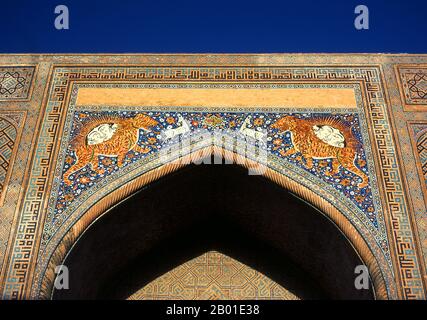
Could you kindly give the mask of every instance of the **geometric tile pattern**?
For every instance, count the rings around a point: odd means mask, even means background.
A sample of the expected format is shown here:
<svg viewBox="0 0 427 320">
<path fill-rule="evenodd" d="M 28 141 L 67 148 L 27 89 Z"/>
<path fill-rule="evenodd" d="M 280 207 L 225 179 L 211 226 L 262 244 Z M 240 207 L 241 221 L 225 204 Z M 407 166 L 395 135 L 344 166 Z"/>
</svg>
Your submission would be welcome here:
<svg viewBox="0 0 427 320">
<path fill-rule="evenodd" d="M 22 145 L 20 142 L 21 137 L 24 126 L 23 127 L 27 112 L 15 110 L 5 111 L 2 109 L 0 112 L 0 270 L 7 256 L 7 239 L 12 231 L 11 229 L 13 217 L 13 211 L 17 202 L 17 193 L 21 188 L 21 182 L 24 175 L 24 165 L 21 160 L 22 154 L 17 153 L 20 149 L 17 147 Z"/>
<path fill-rule="evenodd" d="M 298 297 L 281 286 L 257 271 L 225 255 L 215 251 L 210 251 L 177 267 L 161 276 L 148 284 L 127 298 L 129 300 L 300 300 Z"/>
<path fill-rule="evenodd" d="M 427 188 L 427 130 L 425 130 L 425 132 L 418 137 L 416 144 L 417 150 L 419 157 L 421 165 L 422 171 L 426 185 Z"/>
<path fill-rule="evenodd" d="M 15 126 L 10 119 L 7 119 L 5 114 L 5 117 L 1 116 L 0 119 L 0 207 L 3 201 L 5 189 L 7 185 L 8 169 L 12 168 L 11 167 L 11 163 L 15 144 L 18 133 L 18 130 Z"/>
<path fill-rule="evenodd" d="M 402 83 L 402 89 L 406 104 L 419 105 L 423 105 L 427 104 L 427 68 L 399 68 L 400 79 Z"/>
<path fill-rule="evenodd" d="M 29 95 L 32 80 L 34 75 L 35 67 L 0 67 L 0 101 L 9 100 L 18 100 L 27 99 Z"/>
</svg>

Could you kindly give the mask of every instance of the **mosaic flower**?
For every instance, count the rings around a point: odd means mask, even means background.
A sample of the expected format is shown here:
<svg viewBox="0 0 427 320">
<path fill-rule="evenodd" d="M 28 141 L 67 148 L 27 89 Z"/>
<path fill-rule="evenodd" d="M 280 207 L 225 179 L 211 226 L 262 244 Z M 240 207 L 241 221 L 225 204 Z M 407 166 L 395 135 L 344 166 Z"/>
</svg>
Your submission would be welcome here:
<svg viewBox="0 0 427 320">
<path fill-rule="evenodd" d="M 366 161 L 362 159 L 358 159 L 357 162 L 360 168 L 361 167 L 365 167 L 366 165 Z"/>
<path fill-rule="evenodd" d="M 90 182 L 90 178 L 89 178 L 85 176 L 84 176 L 80 178 L 79 181 L 84 184 L 86 184 Z"/>
<path fill-rule="evenodd" d="M 74 199 L 74 195 L 69 193 L 65 195 L 64 198 L 67 202 L 69 202 L 73 200 Z"/>
<path fill-rule="evenodd" d="M 141 147 L 139 151 L 140 152 L 138 153 L 145 154 L 151 151 L 152 150 L 148 147 Z"/>
<path fill-rule="evenodd" d="M 74 158 L 68 155 L 67 157 L 66 155 L 65 162 L 67 164 L 72 164 L 74 162 Z"/>
<path fill-rule="evenodd" d="M 351 122 L 355 120 L 354 116 L 352 115 L 347 115 L 346 118 L 347 121 Z"/>
<path fill-rule="evenodd" d="M 324 168 L 328 166 L 329 164 L 330 163 L 326 160 L 323 160 L 319 161 L 319 167 Z"/>
<path fill-rule="evenodd" d="M 360 203 L 364 201 L 365 197 L 361 195 L 356 195 L 355 198 L 356 201 Z"/>
<path fill-rule="evenodd" d="M 279 153 L 281 154 L 279 155 L 283 155 L 281 156 L 286 157 L 286 151 L 284 149 L 280 149 Z"/>
<path fill-rule="evenodd" d="M 345 186 L 349 186 L 351 183 L 350 179 L 346 178 L 344 179 L 342 179 L 340 183 L 341 185 Z"/>
<path fill-rule="evenodd" d="M 205 118 L 204 122 L 204 126 L 205 125 L 209 127 L 218 127 L 222 126 L 224 121 L 219 117 L 215 115 L 211 115 L 211 116 Z"/>
<path fill-rule="evenodd" d="M 157 139 L 153 137 L 151 137 L 147 139 L 147 142 L 150 144 L 155 144 L 157 141 Z"/>
<path fill-rule="evenodd" d="M 282 139 L 276 138 L 278 139 L 274 139 L 273 142 L 274 145 L 281 145 L 283 141 Z"/>
<path fill-rule="evenodd" d="M 103 165 L 107 167 L 111 165 L 112 164 L 112 160 L 109 158 L 103 158 L 101 161 Z"/>
<path fill-rule="evenodd" d="M 166 122 L 169 124 L 174 124 L 176 121 L 174 117 L 170 116 L 166 118 Z"/>
<path fill-rule="evenodd" d="M 255 126 L 261 126 L 264 122 L 265 121 L 261 118 L 255 118 L 253 122 Z"/>
</svg>

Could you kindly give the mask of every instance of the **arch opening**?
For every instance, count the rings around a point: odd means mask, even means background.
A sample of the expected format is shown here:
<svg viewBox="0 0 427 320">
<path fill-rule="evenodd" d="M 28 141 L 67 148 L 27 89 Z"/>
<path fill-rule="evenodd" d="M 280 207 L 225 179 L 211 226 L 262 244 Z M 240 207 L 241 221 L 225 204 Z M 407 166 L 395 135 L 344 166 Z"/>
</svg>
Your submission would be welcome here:
<svg viewBox="0 0 427 320">
<path fill-rule="evenodd" d="M 244 168 L 236 165 L 190 165 L 144 187 L 97 219 L 81 236 L 63 262 L 70 269 L 70 290 L 54 290 L 51 297 L 55 299 L 120 299 L 128 297 L 146 284 L 177 266 L 210 250 L 221 252 L 257 270 L 302 299 L 324 298 L 345 299 L 371 299 L 375 297 L 374 287 L 367 290 L 357 290 L 354 286 L 354 267 L 365 263 L 347 238 L 331 220 L 284 188 L 261 176 L 249 176 Z"/>
</svg>

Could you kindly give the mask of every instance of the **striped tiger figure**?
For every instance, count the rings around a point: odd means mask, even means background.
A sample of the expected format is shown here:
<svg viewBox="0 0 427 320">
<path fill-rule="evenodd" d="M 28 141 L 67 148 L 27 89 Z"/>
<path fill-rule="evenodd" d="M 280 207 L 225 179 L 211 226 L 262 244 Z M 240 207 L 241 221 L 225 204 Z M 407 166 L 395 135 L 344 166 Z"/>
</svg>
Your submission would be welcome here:
<svg viewBox="0 0 427 320">
<path fill-rule="evenodd" d="M 67 185 L 71 185 L 70 176 L 72 174 L 89 164 L 95 172 L 98 168 L 98 156 L 101 155 L 111 157 L 117 157 L 117 164 L 120 168 L 123 164 L 127 153 L 131 150 L 144 154 L 149 152 L 151 148 L 138 145 L 140 130 L 149 131 L 152 127 L 158 125 L 157 121 L 145 114 L 138 114 L 132 118 L 123 118 L 111 116 L 102 116 L 91 119 L 87 122 L 79 129 L 77 134 L 72 140 L 70 144 L 71 149 L 77 158 L 73 165 L 63 174 L 64 181 Z"/>
<path fill-rule="evenodd" d="M 360 143 L 354 136 L 351 129 L 338 119 L 330 117 L 306 119 L 301 119 L 294 116 L 286 115 L 277 120 L 271 127 L 277 129 L 282 133 L 287 131 L 291 132 L 291 136 L 293 147 L 282 153 L 283 156 L 289 156 L 299 151 L 304 158 L 308 169 L 313 168 L 313 159 L 332 159 L 332 169 L 330 174 L 337 174 L 340 166 L 360 177 L 362 181 L 358 185 L 359 189 L 368 186 L 368 176 L 354 164 L 360 147 Z"/>
</svg>

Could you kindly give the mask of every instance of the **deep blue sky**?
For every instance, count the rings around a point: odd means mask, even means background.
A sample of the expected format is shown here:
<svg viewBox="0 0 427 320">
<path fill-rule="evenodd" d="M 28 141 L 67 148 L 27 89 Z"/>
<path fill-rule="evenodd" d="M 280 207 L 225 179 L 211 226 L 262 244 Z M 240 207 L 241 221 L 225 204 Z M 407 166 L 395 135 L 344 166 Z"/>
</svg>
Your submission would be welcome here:
<svg viewBox="0 0 427 320">
<path fill-rule="evenodd" d="M 113 1 L 83 0 L 0 0 L 0 53 L 88 53 L 92 52 L 125 53 L 139 52 L 144 53 L 194 53 L 205 52 L 209 53 L 224 52 L 234 53 L 281 52 L 378 52 L 427 53 L 427 0 L 317 0 L 296 0 L 292 1 L 282 0 L 150 0 L 119 0 Z M 354 7 L 359 4 L 368 5 L 370 12 L 370 30 L 359 31 L 354 28 Z M 60 4 L 66 4 L 70 11 L 70 30 L 59 31 L 54 28 L 54 7 Z"/>
</svg>

